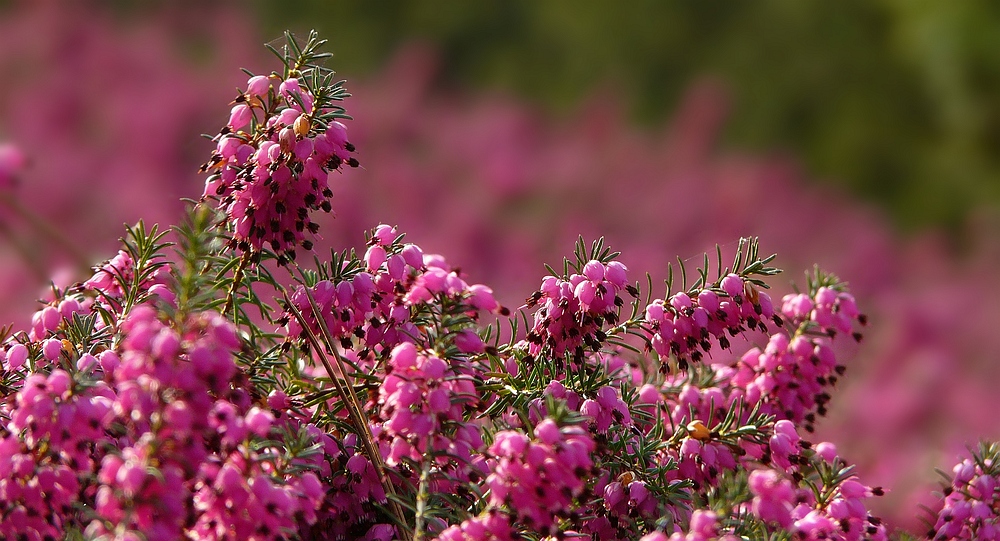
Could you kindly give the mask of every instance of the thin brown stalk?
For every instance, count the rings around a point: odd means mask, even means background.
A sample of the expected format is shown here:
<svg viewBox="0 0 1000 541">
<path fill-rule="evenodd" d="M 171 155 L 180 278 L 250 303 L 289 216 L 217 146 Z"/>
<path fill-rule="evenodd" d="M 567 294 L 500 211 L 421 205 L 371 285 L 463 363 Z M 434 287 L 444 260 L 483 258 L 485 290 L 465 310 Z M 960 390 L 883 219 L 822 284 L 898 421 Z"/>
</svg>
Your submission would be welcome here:
<svg viewBox="0 0 1000 541">
<path fill-rule="evenodd" d="M 323 334 L 329 350 L 337 361 L 340 372 L 344 378 L 343 384 L 330 362 L 319 339 L 309 327 L 309 323 L 291 301 L 286 292 L 282 291 L 284 301 L 305 332 L 306 337 L 312 348 L 316 352 L 333 383 L 338 394 L 347 408 L 358 435 L 362 442 L 366 454 L 375 467 L 380 481 L 389 499 L 390 507 L 400 526 L 400 535 L 407 541 L 411 539 L 411 533 L 403 526 L 406 525 L 405 517 L 401 508 L 395 498 L 395 488 L 385 471 L 385 466 L 380 453 L 374 443 L 374 438 L 353 387 L 347 376 L 344 360 L 334 344 L 328 329 L 308 288 L 305 288 L 313 312 Z"/>
<path fill-rule="evenodd" d="M 250 252 L 244 252 L 234 273 L 231 285 L 226 298 L 226 303 L 221 313 L 228 315 L 229 311 L 234 309 L 235 299 L 238 289 L 242 282 L 245 271 L 252 257 Z M 237 313 L 233 313 L 233 321 L 238 321 Z"/>
</svg>

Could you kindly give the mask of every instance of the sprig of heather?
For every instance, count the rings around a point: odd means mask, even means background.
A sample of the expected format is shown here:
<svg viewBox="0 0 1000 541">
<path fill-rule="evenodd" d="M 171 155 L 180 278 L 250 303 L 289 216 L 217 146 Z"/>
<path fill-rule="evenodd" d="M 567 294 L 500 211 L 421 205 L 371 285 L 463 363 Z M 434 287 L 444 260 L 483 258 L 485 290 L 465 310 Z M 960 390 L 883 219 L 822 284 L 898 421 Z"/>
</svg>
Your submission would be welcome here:
<svg viewBox="0 0 1000 541">
<path fill-rule="evenodd" d="M 228 122 L 214 139 L 218 143 L 210 159 L 201 169 L 208 174 L 203 198 L 216 198 L 232 236 L 230 246 L 258 260 L 266 247 L 277 253 L 279 262 L 294 260 L 298 246 L 310 251 L 314 242 L 306 236 L 317 234 L 320 226 L 309 218 L 313 211 L 330 212 L 333 193 L 328 184 L 329 173 L 344 166 L 357 167 L 359 162 L 351 155 L 355 148 L 348 140 L 346 127 L 339 121 L 350 118 L 339 103 L 349 96 L 332 71 L 320 65 L 330 54 L 319 51 L 326 42 L 312 31 L 302 45 L 290 34 L 286 34 L 286 45 L 280 50 L 270 48 L 284 65 L 282 73 L 250 76 L 246 89 L 237 96 Z"/>
<path fill-rule="evenodd" d="M 454 495 L 446 504 L 468 507 L 477 503 L 467 488 L 485 476 L 485 458 L 482 453 L 484 445 L 480 426 L 471 421 L 480 401 L 474 380 L 465 368 L 445 360 L 430 352 L 419 352 L 413 343 L 405 342 L 393 348 L 387 365 L 385 379 L 379 390 L 378 405 L 377 441 L 388 466 L 401 471 L 412 471 L 418 474 L 416 502 L 418 519 L 424 520 L 422 509 L 426 509 L 432 497 L 438 498 L 443 495 Z M 422 532 L 422 524 L 417 523 L 414 531 Z"/>
<path fill-rule="evenodd" d="M 760 406 L 763 411 L 783 419 L 788 419 L 812 432 L 817 418 L 826 415 L 831 389 L 846 370 L 845 366 L 837 362 L 833 341 L 837 335 L 851 333 L 855 340 L 861 340 L 861 333 L 856 330 L 855 323 L 866 324 L 865 316 L 859 313 L 853 298 L 836 276 L 823 274 L 817 270 L 810 278 L 810 290 L 806 293 L 786 295 L 782 303 L 782 315 L 794 331 L 789 335 L 779 333 L 771 336 L 765 349 L 753 348 L 742 356 L 730 378 L 730 385 L 745 390 L 743 398 L 747 403 Z"/>
<path fill-rule="evenodd" d="M 549 267 L 551 275 L 544 278 L 540 288 L 527 299 L 525 306 L 530 309 L 537 307 L 533 317 L 533 325 L 526 338 L 528 352 L 535 357 L 544 351 L 557 359 L 570 352 L 574 363 L 582 362 L 586 350 L 599 351 L 606 340 L 605 325 L 613 325 L 619 322 L 624 301 L 620 293 L 627 292 L 636 298 L 639 291 L 627 280 L 627 267 L 616 259 L 620 254 L 605 247 L 602 239 L 595 242 L 588 253 L 581 237 L 577 244 L 574 263 L 566 258 L 561 275 Z"/>
<path fill-rule="evenodd" d="M 795 539 L 875 540 L 888 540 L 886 529 L 879 519 L 871 515 L 864 504 L 866 499 L 884 494 L 881 488 L 864 485 L 853 472 L 853 468 L 834 456 L 836 452 L 832 445 L 811 454 L 802 471 L 789 477 L 769 468 L 750 471 L 748 479 L 748 488 L 753 497 L 749 507 L 754 517 L 763 522 L 766 530 L 787 532 Z"/>
<path fill-rule="evenodd" d="M 95 268 L 92 278 L 61 291 L 54 289 L 54 300 L 46 303 L 32 316 L 30 330 L 9 333 L 7 328 L 2 334 L 0 356 L 3 368 L 0 387 L 10 393 L 19 389 L 24 379 L 33 373 L 46 373 L 59 368 L 87 373 L 104 368 L 109 374 L 116 365 L 113 352 L 108 352 L 116 337 L 120 321 L 135 307 L 158 303 L 168 307 L 174 303 L 175 296 L 169 285 L 170 281 L 162 250 L 168 246 L 155 226 L 147 231 L 141 222 L 135 228 L 128 228 L 128 235 L 123 239 L 124 249 L 114 258 Z"/>
<path fill-rule="evenodd" d="M 496 434 L 489 450 L 489 462 L 490 472 L 485 482 L 489 490 L 489 505 L 511 517 L 512 521 L 542 535 L 554 535 L 564 527 L 559 522 L 579 523 L 581 518 L 573 513 L 578 499 L 584 496 L 593 465 L 592 456 L 596 446 L 587 431 L 564 419 L 561 425 L 556 419 L 547 417 L 535 426 L 530 434 L 515 430 L 502 431 Z"/>
<path fill-rule="evenodd" d="M 769 322 L 781 328 L 783 322 L 775 313 L 771 298 L 761 289 L 769 286 L 754 275 L 767 276 L 777 274 L 780 270 L 766 265 L 776 256 L 759 258 L 757 239 L 741 239 L 733 264 L 724 270 L 720 250 L 718 254 L 718 277 L 713 283 L 708 280 L 708 257 L 706 253 L 704 266 L 699 271 L 699 277 L 691 287 L 662 299 L 657 299 L 646 306 L 645 315 L 649 345 L 662 359 L 675 358 L 682 369 L 691 361 L 698 362 L 711 352 L 714 344 L 723 349 L 730 349 L 730 338 L 750 330 L 767 334 Z M 683 282 L 687 282 L 683 262 L 679 261 Z M 673 279 L 672 268 L 668 285 L 668 295 Z"/>
<path fill-rule="evenodd" d="M 373 230 L 363 261 L 346 252 L 328 264 L 320 265 L 317 274 L 308 276 L 310 283 L 299 286 L 290 297 L 291 305 L 280 319 L 288 339 L 302 342 L 309 332 L 319 335 L 326 329 L 336 344 L 347 349 L 359 349 L 363 358 L 367 349 L 383 355 L 401 342 L 414 340 L 421 336 L 429 338 L 428 325 L 436 314 L 448 318 L 433 337 L 442 348 L 454 347 L 467 354 L 482 353 L 486 346 L 473 329 L 480 312 L 504 314 L 508 311 L 494 299 L 492 289 L 480 284 L 469 285 L 441 256 L 425 255 L 419 246 L 402 242 L 403 237 L 393 227 L 381 225 Z"/>
<path fill-rule="evenodd" d="M 363 260 L 346 252 L 327 264 L 320 264 L 316 273 L 298 269 L 304 282 L 288 300 L 282 320 L 287 329 L 285 349 L 296 343 L 307 356 L 321 359 L 331 353 L 337 364 L 321 362 L 339 391 L 328 407 L 333 411 L 348 411 L 361 444 L 369 437 L 374 450 L 355 460 L 379 471 L 387 493 L 399 485 L 403 501 L 412 498 L 416 519 L 422 520 L 421 506 L 453 508 L 470 505 L 453 499 L 456 492 L 472 496 L 467 487 L 483 476 L 481 428 L 468 424 L 480 400 L 476 386 L 487 367 L 471 357 L 482 355 L 487 348 L 475 326 L 481 312 L 504 312 L 487 286 L 469 285 L 440 256 L 425 256 L 418 246 L 402 243 L 402 236 L 389 226 L 380 226 L 373 231 Z M 414 527 L 416 536 L 423 534 L 423 524 Z M 367 381 L 383 382 L 374 390 Z M 437 532 L 447 525 L 434 526 Z"/>
<path fill-rule="evenodd" d="M 271 442 L 274 415 L 252 404 L 251 395 L 232 355 L 242 344 L 232 325 L 217 313 L 194 314 L 176 330 L 160 320 L 155 309 L 143 306 L 130 313 L 123 326 L 125 336 L 120 351 L 121 362 L 112 375 L 116 396 L 114 406 L 121 428 L 115 451 L 105 454 L 97 473 L 96 506 L 97 519 L 88 526 L 88 536 L 109 539 L 130 530 L 148 539 L 175 539 L 184 535 L 206 539 L 285 539 L 303 524 L 313 523 L 324 492 L 317 476 L 308 470 L 289 477 L 288 471 L 300 458 L 277 449 L 281 444 Z"/>
<path fill-rule="evenodd" d="M 940 510 L 932 517 L 932 525 L 927 535 L 927 539 L 942 540 L 983 540 L 1000 539 L 1000 444 L 993 442 L 982 442 L 968 457 L 963 459 L 953 467 L 951 476 L 943 474 L 946 480 L 942 490 L 943 500 Z"/>
</svg>

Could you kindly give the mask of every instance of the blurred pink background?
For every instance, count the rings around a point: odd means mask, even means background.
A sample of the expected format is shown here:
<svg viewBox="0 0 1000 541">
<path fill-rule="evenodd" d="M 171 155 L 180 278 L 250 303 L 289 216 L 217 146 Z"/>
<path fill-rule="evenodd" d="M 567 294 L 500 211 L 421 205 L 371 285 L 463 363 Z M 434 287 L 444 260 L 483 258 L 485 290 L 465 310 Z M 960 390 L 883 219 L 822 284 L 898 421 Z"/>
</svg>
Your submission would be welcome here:
<svg viewBox="0 0 1000 541">
<path fill-rule="evenodd" d="M 812 182 L 793 156 L 743 151 L 718 143 L 732 105 L 724 84 L 710 78 L 693 81 L 668 122 L 652 130 L 632 127 L 612 87 L 598 92 L 571 114 L 556 117 L 504 95 L 441 90 L 433 84 L 440 65 L 433 47 L 411 43 L 376 75 L 362 78 L 343 73 L 354 96 L 345 105 L 355 119 L 347 124 L 363 168 L 348 171 L 334 183 L 336 219 L 323 222 L 317 253 L 363 244 L 362 232 L 382 222 L 396 225 L 413 241 L 461 266 L 471 280 L 492 285 L 502 303 L 518 307 L 544 274 L 543 262 L 557 265 L 579 235 L 589 240 L 604 235 L 638 279 L 647 270 L 658 284 L 677 255 L 695 268 L 717 242 L 731 248 L 740 236 L 759 235 L 764 252 L 778 252 L 777 264 L 787 272 L 773 280 L 778 298 L 815 263 L 847 280 L 871 319 L 864 342 L 843 352 L 849 370 L 815 438 L 835 441 L 844 456 L 858 463 L 864 479 L 890 491 L 875 507 L 891 524 L 916 527 L 917 503 L 933 505 L 934 467 L 948 467 L 969 442 L 1000 435 L 996 411 L 1000 342 L 1000 294 L 993 288 L 1000 249 L 990 238 L 998 227 L 988 215 L 970 217 L 967 257 L 952 256 L 942 235 L 932 231 L 906 236 L 897 235 L 880 210 Z M 0 210 L 0 288 L 2 321 L 25 325 L 50 278 L 67 284 L 87 277 L 84 267 L 113 255 L 125 222 L 172 223 L 181 215 L 180 197 L 198 198 L 203 181 L 195 172 L 213 146 L 197 135 L 216 132 L 228 117 L 228 104 L 245 80 L 240 66 L 259 73 L 275 68 L 254 23 L 234 8 L 202 7 L 194 15 L 165 8 L 143 17 L 114 15 L 67 2 L 15 2 L 0 12 L 0 140 L 16 144 L 29 159 Z M 53 226 L 65 240 L 59 242 L 25 219 L 21 206 Z"/>
</svg>

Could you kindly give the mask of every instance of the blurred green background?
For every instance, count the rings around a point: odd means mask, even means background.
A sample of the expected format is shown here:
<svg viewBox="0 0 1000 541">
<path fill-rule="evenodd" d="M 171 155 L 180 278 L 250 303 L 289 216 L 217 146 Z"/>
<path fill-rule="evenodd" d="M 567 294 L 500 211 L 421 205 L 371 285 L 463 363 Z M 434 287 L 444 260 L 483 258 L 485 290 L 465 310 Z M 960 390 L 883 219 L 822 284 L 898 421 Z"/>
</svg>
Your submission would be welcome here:
<svg viewBox="0 0 1000 541">
<path fill-rule="evenodd" d="M 733 104 L 724 143 L 751 151 L 784 151 L 802 161 L 810 177 L 837 184 L 885 208 L 902 231 L 942 226 L 957 238 L 973 208 L 993 213 L 1000 195 L 1000 3 L 985 0 L 952 2 L 917 0 L 764 0 L 752 2 L 692 1 L 508 1 L 362 2 L 298 1 L 291 10 L 285 2 L 254 1 L 262 35 L 278 36 L 285 27 L 300 31 L 315 27 L 330 39 L 340 73 L 363 75 L 377 70 L 401 43 L 416 40 L 431 44 L 442 57 L 439 86 L 506 90 L 556 115 L 569 113 L 597 88 L 620 92 L 635 124 L 659 127 L 674 108 L 681 93 L 696 77 L 713 76 L 727 85 Z"/>
</svg>

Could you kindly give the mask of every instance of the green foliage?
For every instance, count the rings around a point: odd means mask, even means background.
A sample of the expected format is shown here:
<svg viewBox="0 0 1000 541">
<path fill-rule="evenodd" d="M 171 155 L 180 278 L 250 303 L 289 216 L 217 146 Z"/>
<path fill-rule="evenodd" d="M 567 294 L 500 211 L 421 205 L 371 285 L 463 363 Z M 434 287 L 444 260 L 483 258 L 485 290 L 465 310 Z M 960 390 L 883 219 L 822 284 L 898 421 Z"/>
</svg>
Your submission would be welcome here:
<svg viewBox="0 0 1000 541">
<path fill-rule="evenodd" d="M 214 225 L 220 218 L 215 211 L 204 205 L 196 206 L 192 205 L 185 214 L 183 222 L 172 229 L 177 241 L 175 252 L 177 257 L 174 266 L 174 276 L 176 281 L 177 311 L 181 313 L 190 313 L 217 308 L 220 304 L 220 291 L 215 288 L 215 281 L 224 268 L 230 265 L 233 260 L 233 256 L 222 254 L 221 246 L 225 240 Z"/>
<path fill-rule="evenodd" d="M 126 314 L 135 306 L 144 302 L 148 298 L 148 293 L 143 285 L 149 283 L 157 272 L 168 264 L 163 251 L 172 244 L 165 241 L 168 232 L 161 232 L 155 223 L 148 231 L 141 219 L 135 227 L 126 226 L 127 235 L 122 240 L 124 249 L 132 259 L 134 266 L 128 275 L 117 274 L 115 278 L 121 286 L 124 292 L 120 306 L 116 306 L 121 314 Z M 107 298 L 114 305 L 117 301 Z"/>
<path fill-rule="evenodd" d="M 736 274 L 758 287 L 766 290 L 770 287 L 766 282 L 756 276 L 764 277 L 778 275 L 782 270 L 778 268 L 767 265 L 776 258 L 776 253 L 762 258 L 759 253 L 759 239 L 755 237 L 740 238 L 732 265 L 724 267 L 721 247 L 717 244 L 714 278 L 710 279 L 711 271 L 711 263 L 709 253 L 704 254 L 702 265 L 696 269 L 697 277 L 692 284 L 688 287 L 687 267 L 682 259 L 678 258 L 677 270 L 680 276 L 680 289 L 690 294 L 695 294 L 699 291 L 709 289 L 722 292 L 720 285 L 723 278 L 730 273 Z M 670 296 L 675 284 L 675 274 L 673 265 L 668 265 L 667 291 L 665 298 Z"/>
<path fill-rule="evenodd" d="M 328 52 L 322 52 L 329 40 L 319 38 L 319 34 L 314 30 L 310 30 L 301 45 L 298 38 L 289 31 L 284 32 L 285 44 L 279 49 L 269 44 L 265 45 L 284 65 L 283 73 L 279 74 L 282 80 L 292 77 L 296 78 L 313 92 L 316 102 L 316 109 L 323 111 L 314 117 L 324 132 L 328 122 L 339 118 L 348 119 L 352 118 L 337 104 L 351 95 L 343 87 L 344 81 L 334 80 L 335 72 L 322 64 L 333 55 Z M 296 100 L 301 108 L 306 110 L 299 95 L 291 94 L 292 98 Z"/>
</svg>

